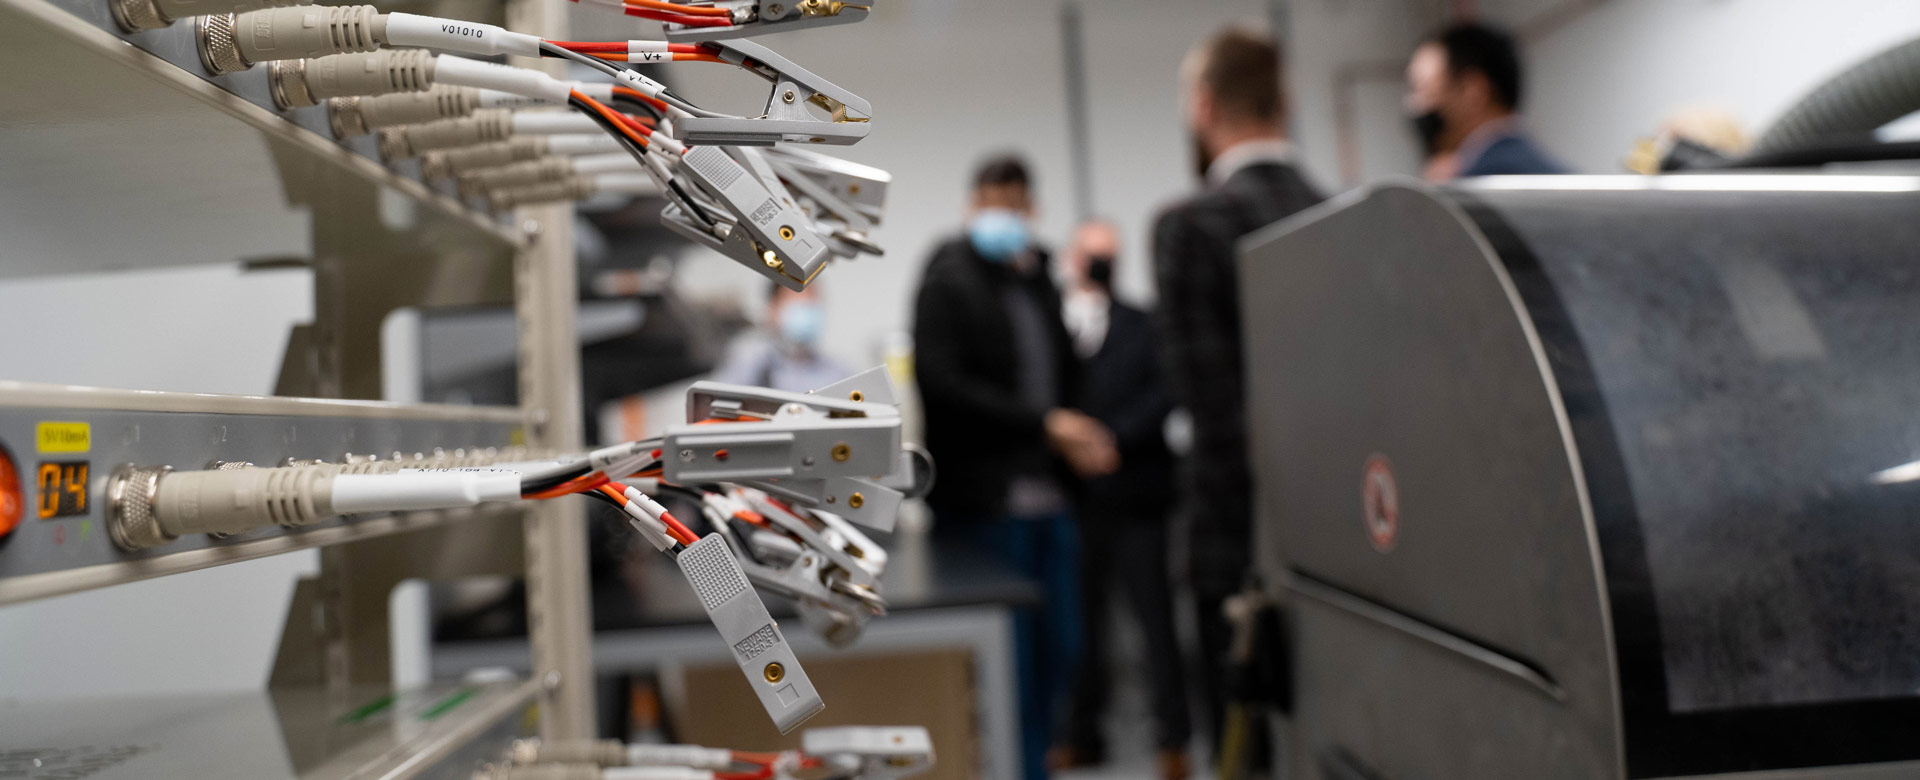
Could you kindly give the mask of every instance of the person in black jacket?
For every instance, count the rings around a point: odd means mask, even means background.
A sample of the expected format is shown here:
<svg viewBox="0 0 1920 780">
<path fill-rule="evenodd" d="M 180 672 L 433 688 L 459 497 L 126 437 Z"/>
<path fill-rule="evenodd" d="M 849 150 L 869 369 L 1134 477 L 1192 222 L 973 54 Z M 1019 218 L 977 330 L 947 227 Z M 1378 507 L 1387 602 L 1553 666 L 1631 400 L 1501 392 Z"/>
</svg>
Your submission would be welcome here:
<svg viewBox="0 0 1920 780">
<path fill-rule="evenodd" d="M 1080 226 L 1067 253 L 1071 286 L 1065 296 L 1063 313 L 1084 373 L 1079 407 L 1113 431 L 1120 456 L 1117 472 L 1083 481 L 1077 509 L 1081 534 L 1083 607 L 1087 639 L 1069 713 L 1066 740 L 1054 763 L 1061 767 L 1105 764 L 1106 746 L 1101 729 L 1115 679 L 1108 654 L 1114 627 L 1107 605 L 1109 593 L 1121 593 L 1145 640 L 1145 659 L 1155 721 L 1159 776 L 1167 780 L 1182 780 L 1190 774 L 1187 758 L 1191 729 L 1183 663 L 1174 623 L 1168 556 L 1169 521 L 1174 502 L 1174 458 L 1165 441 L 1165 423 L 1172 406 L 1164 385 L 1151 319 L 1148 312 L 1117 300 L 1112 293 L 1114 263 L 1120 248 L 1119 232 L 1112 224 L 1097 220 Z"/>
<path fill-rule="evenodd" d="M 1052 738 L 1054 700 L 1063 695 L 1079 653 L 1078 545 L 1069 499 L 1072 474 L 1096 475 L 1113 471 L 1118 457 L 1111 435 L 1098 421 L 1068 407 L 1079 391 L 1080 376 L 1060 312 L 1060 298 L 1050 276 L 1048 255 L 1031 238 L 1032 199 L 1026 165 L 1012 156 L 985 162 L 976 175 L 967 233 L 941 245 L 927 265 L 917 296 L 914 318 L 915 372 L 924 412 L 926 444 L 941 473 L 927 499 L 935 514 L 935 536 L 941 543 L 962 542 L 1002 558 L 1045 586 L 1044 604 L 1016 615 L 1016 645 L 1019 654 L 1023 761 L 1028 780 L 1045 778 L 1045 755 Z"/>
<path fill-rule="evenodd" d="M 1244 584 L 1251 562 L 1254 481 L 1248 461 L 1241 322 L 1235 246 L 1241 237 L 1321 201 L 1322 197 L 1295 168 L 1284 131 L 1280 52 L 1270 38 L 1231 28 L 1198 46 L 1185 62 L 1186 113 L 1205 190 L 1163 211 L 1153 229 L 1153 254 L 1159 293 L 1157 322 L 1166 376 L 1176 405 L 1185 409 L 1192 422 L 1191 453 L 1186 460 L 1183 505 L 1190 530 L 1189 567 L 1198 620 L 1210 730 L 1217 751 L 1226 697 L 1221 674 L 1232 635 L 1222 610 L 1224 599 Z"/>
</svg>

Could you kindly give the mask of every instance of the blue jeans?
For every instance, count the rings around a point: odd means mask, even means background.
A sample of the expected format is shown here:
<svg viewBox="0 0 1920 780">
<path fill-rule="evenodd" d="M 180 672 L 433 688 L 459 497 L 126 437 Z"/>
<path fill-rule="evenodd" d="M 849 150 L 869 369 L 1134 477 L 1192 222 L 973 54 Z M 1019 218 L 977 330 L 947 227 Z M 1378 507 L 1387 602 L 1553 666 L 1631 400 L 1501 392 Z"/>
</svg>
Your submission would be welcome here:
<svg viewBox="0 0 1920 780">
<path fill-rule="evenodd" d="M 1073 515 L 1065 511 L 1038 517 L 964 515 L 947 512 L 936 514 L 936 539 L 968 544 L 984 554 L 997 557 L 1043 587 L 1043 603 L 1015 610 L 1015 642 L 1021 728 L 1022 767 L 1025 780 L 1044 780 L 1047 776 L 1046 755 L 1056 732 L 1056 711 L 1070 691 L 1083 648 L 1078 530 Z"/>
</svg>

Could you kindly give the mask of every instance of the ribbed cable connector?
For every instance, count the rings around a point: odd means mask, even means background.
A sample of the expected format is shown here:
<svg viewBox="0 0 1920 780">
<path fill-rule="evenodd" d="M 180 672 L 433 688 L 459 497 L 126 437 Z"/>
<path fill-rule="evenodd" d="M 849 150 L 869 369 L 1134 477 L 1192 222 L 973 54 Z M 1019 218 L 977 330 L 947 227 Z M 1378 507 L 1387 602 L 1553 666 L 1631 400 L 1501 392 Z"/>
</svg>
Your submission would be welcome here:
<svg viewBox="0 0 1920 780">
<path fill-rule="evenodd" d="M 157 546 L 189 533 L 236 534 L 272 525 L 301 526 L 333 515 L 327 491 L 342 467 L 331 463 L 277 468 L 244 468 L 175 472 L 162 467 L 128 467 L 117 471 L 109 482 L 108 534 L 124 549 L 135 550 Z"/>
<path fill-rule="evenodd" d="M 374 51 L 386 40 L 387 18 L 372 5 L 354 6 L 304 6 L 262 9 L 239 14 L 216 14 L 199 17 L 196 30 L 202 62 L 210 72 L 218 75 L 244 70 L 259 62 L 322 57 L 336 54 Z"/>
<path fill-rule="evenodd" d="M 382 130 L 379 134 L 379 150 L 382 157 L 389 161 L 410 159 L 426 151 L 464 147 L 505 140 L 512 134 L 512 112 L 502 109 L 475 111 L 467 118 L 443 120 Z"/>
<path fill-rule="evenodd" d="M 572 177 L 563 180 L 491 191 L 487 196 L 488 203 L 495 211 L 504 211 L 518 206 L 577 201 L 591 196 L 598 191 L 593 180 L 577 177 Z"/>
<path fill-rule="evenodd" d="M 562 180 L 574 175 L 574 158 L 562 157 L 542 157 L 501 166 L 474 170 L 460 177 L 460 189 L 469 194 L 478 194 L 498 190 L 524 187 L 531 185 Z"/>
<path fill-rule="evenodd" d="M 442 179 L 470 172 L 536 158 L 544 152 L 549 139 L 541 137 L 526 137 L 461 149 L 431 152 L 421 156 L 422 175 L 430 179 Z"/>
<path fill-rule="evenodd" d="M 524 739 L 513 742 L 511 756 L 515 763 L 522 765 L 546 763 L 551 764 L 582 764 L 602 766 L 619 766 L 627 763 L 628 748 L 619 740 L 557 740 Z"/>
<path fill-rule="evenodd" d="M 317 105 L 321 100 L 352 96 L 367 97 L 401 93 L 420 93 L 432 87 L 437 57 L 423 48 L 390 50 L 336 55 L 311 59 L 280 60 L 272 63 L 269 72 L 270 94 L 281 109 Z"/>
<path fill-rule="evenodd" d="M 223 13 L 242 13 L 264 8 L 306 4 L 312 0 L 110 0 L 109 9 L 117 24 L 127 33 L 163 28 L 182 18 Z"/>
<path fill-rule="evenodd" d="M 477 110 L 479 90 L 467 87 L 438 86 L 426 91 L 368 97 L 333 98 L 328 101 L 329 123 L 337 138 L 344 139 L 358 136 L 382 128 L 419 124 L 469 116 Z"/>
</svg>

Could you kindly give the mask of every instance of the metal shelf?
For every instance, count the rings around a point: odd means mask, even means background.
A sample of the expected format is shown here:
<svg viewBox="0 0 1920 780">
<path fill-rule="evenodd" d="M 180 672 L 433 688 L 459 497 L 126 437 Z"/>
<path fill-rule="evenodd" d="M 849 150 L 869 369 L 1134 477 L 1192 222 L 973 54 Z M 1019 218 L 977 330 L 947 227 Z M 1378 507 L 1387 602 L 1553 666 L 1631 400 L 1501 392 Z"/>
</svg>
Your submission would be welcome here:
<svg viewBox="0 0 1920 780">
<path fill-rule="evenodd" d="M 0 382 L 0 446 L 11 454 L 19 474 L 28 516 L 0 548 L 0 605 L 258 558 L 293 550 L 341 544 L 458 521 L 520 513 L 520 507 L 332 519 L 297 529 L 266 529 L 225 538 L 189 537 L 149 550 L 130 553 L 117 549 L 106 532 L 105 482 L 114 468 L 125 464 L 164 465 L 193 470 L 214 462 L 247 462 L 272 466 L 289 457 L 337 462 L 352 454 L 394 457 L 464 449 L 506 448 L 523 440 L 521 411 L 513 408 L 409 405 L 334 400 L 224 396 L 102 389 Z M 83 512 L 42 518 L 43 508 L 59 513 L 61 498 L 41 483 L 41 470 L 49 466 L 84 469 L 88 499 Z M 44 424 L 85 433 L 86 444 L 49 447 L 39 439 Z"/>
<path fill-rule="evenodd" d="M 84 777 L 94 780 L 203 777 L 245 777 L 260 780 L 466 780 L 486 762 L 501 760 L 500 750 L 514 738 L 528 736 L 529 711 L 540 688 L 534 682 L 439 685 L 399 692 L 364 685 L 337 692 L 315 687 L 278 688 L 268 691 L 219 695 L 38 701 L 0 700 L 0 777 Z"/>
<path fill-rule="evenodd" d="M 329 136 L 323 106 L 276 112 L 268 96 L 265 66 L 214 79 L 202 75 L 189 22 L 130 36 L 115 30 L 104 0 L 0 0 L 0 66 L 12 75 L 0 83 L 0 208 L 0 233 L 9 237 L 0 251 L 0 278 L 269 258 L 309 258 L 320 219 L 376 233 L 396 253 L 414 246 L 435 255 L 497 255 L 523 248 L 527 235 L 420 182 L 416 163 L 387 168 L 379 162 L 370 136 L 339 144 Z"/>
</svg>

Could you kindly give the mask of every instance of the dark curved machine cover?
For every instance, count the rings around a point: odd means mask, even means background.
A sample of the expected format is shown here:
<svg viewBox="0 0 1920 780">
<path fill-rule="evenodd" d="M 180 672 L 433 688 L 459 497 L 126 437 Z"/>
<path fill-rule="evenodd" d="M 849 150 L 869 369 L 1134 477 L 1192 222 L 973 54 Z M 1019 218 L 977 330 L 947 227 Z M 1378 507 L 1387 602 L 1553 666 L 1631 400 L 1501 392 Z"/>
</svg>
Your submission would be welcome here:
<svg viewBox="0 0 1920 780">
<path fill-rule="evenodd" d="M 1791 777 L 1920 777 L 1920 748 L 1920 193 L 1915 178 L 1805 175 L 1511 180 L 1453 191 L 1394 184 L 1346 197 L 1254 236 L 1241 249 L 1261 564 L 1285 588 L 1295 624 L 1296 751 L 1303 777 L 1641 778 L 1801 769 Z"/>
</svg>

